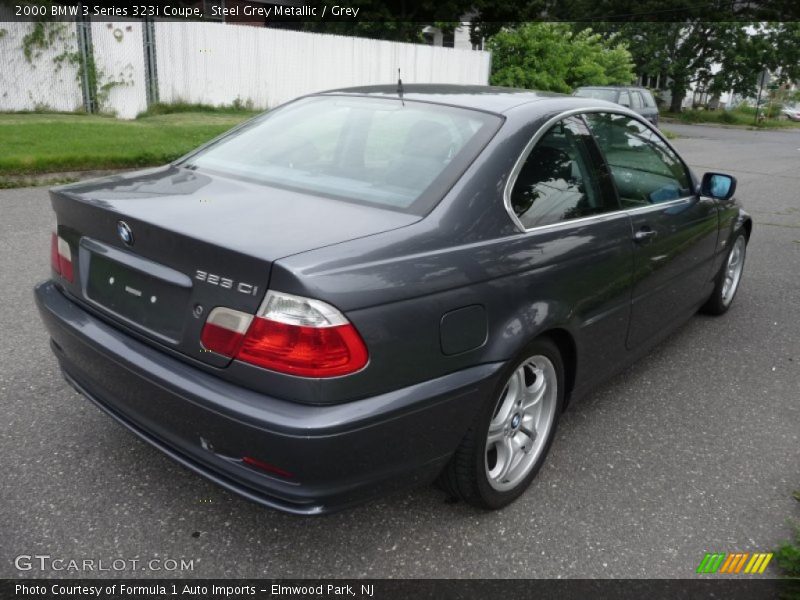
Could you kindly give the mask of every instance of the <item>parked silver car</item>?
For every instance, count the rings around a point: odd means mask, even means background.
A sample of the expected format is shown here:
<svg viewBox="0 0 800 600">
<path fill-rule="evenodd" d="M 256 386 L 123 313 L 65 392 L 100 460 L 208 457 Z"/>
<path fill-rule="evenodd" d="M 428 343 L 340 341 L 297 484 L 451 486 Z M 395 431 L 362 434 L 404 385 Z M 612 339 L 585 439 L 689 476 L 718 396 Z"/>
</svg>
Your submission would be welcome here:
<svg viewBox="0 0 800 600">
<path fill-rule="evenodd" d="M 648 89 L 640 87 L 598 86 L 587 86 L 578 88 L 573 92 L 574 96 L 610 101 L 629 108 L 657 126 L 659 118 L 658 109 L 654 97 Z"/>
<path fill-rule="evenodd" d="M 793 121 L 800 121 L 800 105 L 795 105 L 791 106 L 787 105 L 782 109 L 782 113 L 786 116 Z"/>
</svg>

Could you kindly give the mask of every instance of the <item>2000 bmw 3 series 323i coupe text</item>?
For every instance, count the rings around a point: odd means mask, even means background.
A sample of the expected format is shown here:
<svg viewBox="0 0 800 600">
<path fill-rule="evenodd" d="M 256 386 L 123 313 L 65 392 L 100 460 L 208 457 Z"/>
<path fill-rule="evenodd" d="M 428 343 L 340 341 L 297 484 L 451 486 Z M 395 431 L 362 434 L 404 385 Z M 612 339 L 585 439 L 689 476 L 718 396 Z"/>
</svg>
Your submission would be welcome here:
<svg viewBox="0 0 800 600">
<path fill-rule="evenodd" d="M 712 172 L 698 180 L 659 132 L 627 108 L 602 101 L 499 88 L 448 86 L 407 86 L 401 99 L 393 86 L 338 90 L 301 98 L 254 119 L 169 166 L 54 188 L 50 193 L 58 224 L 52 238 L 52 279 L 36 287 L 36 299 L 66 380 L 119 422 L 185 466 L 250 499 L 293 513 L 314 514 L 348 506 L 391 489 L 438 479 L 451 494 L 481 507 L 500 508 L 521 495 L 541 467 L 565 405 L 635 359 L 700 308 L 719 315 L 730 307 L 740 281 L 753 222 L 734 200 L 735 179 Z"/>
</svg>

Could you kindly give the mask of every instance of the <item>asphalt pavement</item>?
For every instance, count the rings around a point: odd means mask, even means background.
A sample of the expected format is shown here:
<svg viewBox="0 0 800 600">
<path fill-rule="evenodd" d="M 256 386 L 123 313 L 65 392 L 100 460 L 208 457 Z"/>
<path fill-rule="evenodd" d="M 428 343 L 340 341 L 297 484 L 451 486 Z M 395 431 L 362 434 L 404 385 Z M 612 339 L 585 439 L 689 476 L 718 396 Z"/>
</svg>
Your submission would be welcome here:
<svg viewBox="0 0 800 600">
<path fill-rule="evenodd" d="M 302 518 L 277 513 L 234 496 L 178 466 L 119 426 L 64 384 L 34 306 L 31 288 L 49 275 L 49 237 L 54 221 L 44 187 L 0 191 L 0 411 L 0 577 L 28 576 L 351 577 L 692 577 L 705 552 L 770 551 L 791 534 L 787 519 L 800 517 L 800 505 L 790 496 L 800 483 L 800 130 L 771 132 L 664 124 L 681 137 L 672 142 L 697 171 L 720 170 L 739 177 L 738 194 L 756 221 L 741 289 L 730 312 L 722 318 L 696 316 L 644 359 L 565 412 L 547 463 L 527 493 L 509 508 L 493 514 L 446 502 L 444 494 L 432 488 L 410 490 L 328 517 Z M 102 561 L 108 572 L 41 569 L 40 561 L 15 558 L 44 554 L 54 559 Z M 168 571 L 179 560 L 192 561 L 192 570 Z M 766 574 L 777 576 L 773 561 Z"/>
</svg>

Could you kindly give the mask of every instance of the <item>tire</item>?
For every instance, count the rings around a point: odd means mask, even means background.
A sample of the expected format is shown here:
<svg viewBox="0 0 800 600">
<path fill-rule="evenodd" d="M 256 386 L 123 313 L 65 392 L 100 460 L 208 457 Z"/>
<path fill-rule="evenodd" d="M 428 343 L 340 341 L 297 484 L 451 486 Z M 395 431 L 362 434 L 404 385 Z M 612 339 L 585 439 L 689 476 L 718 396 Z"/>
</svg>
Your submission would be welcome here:
<svg viewBox="0 0 800 600">
<path fill-rule="evenodd" d="M 441 486 L 452 496 L 482 509 L 499 509 L 511 503 L 526 490 L 544 462 L 557 429 L 558 420 L 564 404 L 564 368 L 560 353 L 553 342 L 545 338 L 540 338 L 531 343 L 504 371 L 497 389 L 484 405 L 440 477 Z"/>
<path fill-rule="evenodd" d="M 728 252 L 721 268 L 716 277 L 714 290 L 709 298 L 701 308 L 702 312 L 713 315 L 721 315 L 728 311 L 734 299 L 740 283 L 746 257 L 747 240 L 744 232 L 740 230 L 733 237 Z"/>
</svg>

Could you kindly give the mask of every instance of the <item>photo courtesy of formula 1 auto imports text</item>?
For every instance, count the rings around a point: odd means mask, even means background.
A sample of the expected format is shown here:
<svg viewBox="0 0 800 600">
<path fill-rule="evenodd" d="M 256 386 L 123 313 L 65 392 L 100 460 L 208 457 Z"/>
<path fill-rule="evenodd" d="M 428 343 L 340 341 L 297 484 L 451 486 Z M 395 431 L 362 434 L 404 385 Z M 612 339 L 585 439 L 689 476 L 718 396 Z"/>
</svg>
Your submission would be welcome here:
<svg viewBox="0 0 800 600">
<path fill-rule="evenodd" d="M 800 599 L 800 7 L 784 0 L 603 0 L 335 0 L 5 0 L 0 5 L 0 593 L 2 599 L 370 600 L 603 599 Z"/>
</svg>

